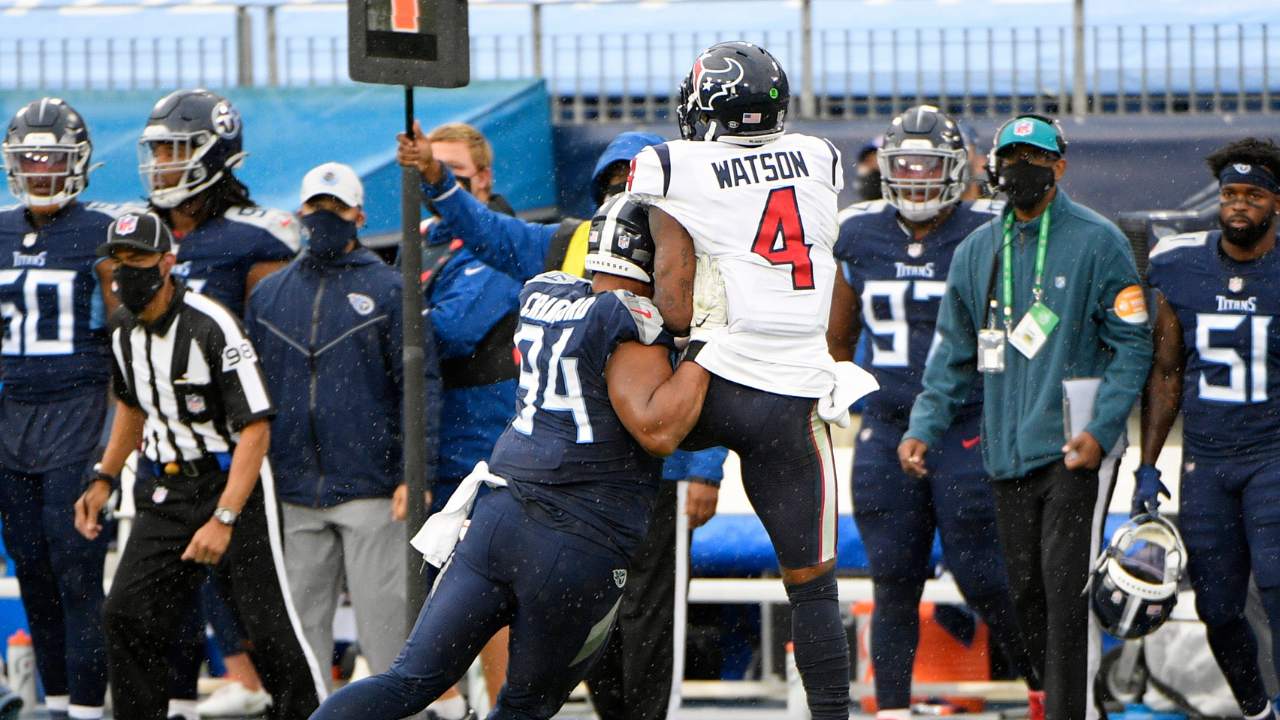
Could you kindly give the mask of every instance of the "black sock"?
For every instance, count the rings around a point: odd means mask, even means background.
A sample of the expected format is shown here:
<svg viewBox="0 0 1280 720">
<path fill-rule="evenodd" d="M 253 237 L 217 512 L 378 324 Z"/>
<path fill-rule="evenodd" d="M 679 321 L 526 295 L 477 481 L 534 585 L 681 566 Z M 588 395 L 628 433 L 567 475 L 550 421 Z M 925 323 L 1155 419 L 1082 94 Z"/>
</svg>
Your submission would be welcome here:
<svg viewBox="0 0 1280 720">
<path fill-rule="evenodd" d="M 911 679 L 916 651 L 919 641 L 919 603 L 924 583 L 889 581 L 875 581 L 874 594 L 875 604 L 871 622 L 871 649 L 877 704 L 880 710 L 902 709 L 910 707 Z"/>
<path fill-rule="evenodd" d="M 850 666 L 847 636 L 840 616 L 837 584 L 834 568 L 817 578 L 804 583 L 785 586 L 792 609 L 792 633 L 795 659 L 807 697 L 812 720 L 848 720 L 850 699 Z"/>
<path fill-rule="evenodd" d="M 1042 680 L 1032 660 L 1021 635 L 1014 606 L 1010 595 L 1006 593 L 972 598 L 966 597 L 967 603 L 984 621 L 990 629 L 992 639 L 998 642 L 1018 670 L 1031 691 L 1043 690 Z"/>
<path fill-rule="evenodd" d="M 1208 640 L 1214 655 L 1245 716 L 1253 716 L 1265 710 L 1268 698 L 1264 685 L 1261 679 L 1257 661 L 1257 642 L 1251 627 L 1243 617 L 1238 617 L 1224 624 L 1207 628 Z"/>
</svg>

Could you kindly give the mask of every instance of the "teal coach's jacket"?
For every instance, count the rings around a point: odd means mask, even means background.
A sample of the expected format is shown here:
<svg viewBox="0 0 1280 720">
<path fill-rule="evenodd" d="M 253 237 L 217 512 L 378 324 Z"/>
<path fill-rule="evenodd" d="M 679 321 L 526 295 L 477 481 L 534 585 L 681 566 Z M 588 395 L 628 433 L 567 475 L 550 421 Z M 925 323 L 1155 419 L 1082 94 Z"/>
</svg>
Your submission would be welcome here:
<svg viewBox="0 0 1280 720">
<path fill-rule="evenodd" d="M 1148 318 L 1130 245 L 1117 227 L 1092 210 L 1072 202 L 1060 188 L 1050 206 L 1050 226 L 1044 272 L 1044 302 L 1061 320 L 1037 355 L 1030 361 L 1010 345 L 1006 345 L 1005 372 L 984 377 L 983 451 L 987 471 L 996 480 L 1017 478 L 1063 457 L 1064 434 L 1062 380 L 1080 377 L 1102 377 L 1094 419 L 1086 428 L 1107 452 L 1115 445 L 1148 375 L 1153 352 Z M 988 288 L 997 300 L 1001 293 L 998 256 L 1004 238 L 1002 216 L 975 230 L 956 250 L 937 322 L 938 337 L 923 378 L 923 391 L 913 406 L 907 437 L 935 447 L 967 397 L 977 377 L 976 354 L 977 331 L 987 325 Z M 1013 224 L 1013 317 L 1015 326 L 1033 302 L 1033 283 L 1040 218 Z"/>
</svg>

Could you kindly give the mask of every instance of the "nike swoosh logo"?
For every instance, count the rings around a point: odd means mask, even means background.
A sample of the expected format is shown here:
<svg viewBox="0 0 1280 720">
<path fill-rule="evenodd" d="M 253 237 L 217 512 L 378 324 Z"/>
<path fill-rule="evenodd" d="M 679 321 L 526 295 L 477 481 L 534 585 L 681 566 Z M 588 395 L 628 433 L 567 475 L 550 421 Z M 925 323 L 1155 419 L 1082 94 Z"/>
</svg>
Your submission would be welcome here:
<svg viewBox="0 0 1280 720">
<path fill-rule="evenodd" d="M 632 311 L 642 315 L 647 318 L 652 318 L 652 313 L 649 311 L 641 310 L 633 308 Z"/>
<path fill-rule="evenodd" d="M 980 436 L 967 440 L 962 440 L 962 445 L 964 449 L 971 449 L 977 445 L 981 440 Z"/>
<path fill-rule="evenodd" d="M 464 270 L 464 275 L 471 276 L 483 271 L 485 267 L 481 265 L 470 267 Z"/>
</svg>

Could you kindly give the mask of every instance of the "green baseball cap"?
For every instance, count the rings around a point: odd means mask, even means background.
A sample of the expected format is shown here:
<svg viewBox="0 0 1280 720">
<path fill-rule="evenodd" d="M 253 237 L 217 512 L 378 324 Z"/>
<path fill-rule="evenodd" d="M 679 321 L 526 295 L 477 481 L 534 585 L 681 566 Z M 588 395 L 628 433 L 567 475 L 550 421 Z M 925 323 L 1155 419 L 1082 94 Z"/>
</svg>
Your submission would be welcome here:
<svg viewBox="0 0 1280 720">
<path fill-rule="evenodd" d="M 1008 146 L 1016 144 L 1026 144 L 1059 154 L 1064 153 L 1058 142 L 1058 134 L 1055 128 L 1049 123 L 1035 117 L 1020 117 L 1006 124 L 998 135 L 996 142 L 996 154 Z"/>
</svg>

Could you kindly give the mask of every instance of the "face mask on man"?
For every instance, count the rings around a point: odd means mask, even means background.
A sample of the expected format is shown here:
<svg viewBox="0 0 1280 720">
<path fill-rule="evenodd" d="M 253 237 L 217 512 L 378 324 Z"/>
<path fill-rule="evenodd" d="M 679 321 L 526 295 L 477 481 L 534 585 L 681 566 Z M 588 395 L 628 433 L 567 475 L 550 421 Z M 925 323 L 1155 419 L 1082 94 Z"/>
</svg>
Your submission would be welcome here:
<svg viewBox="0 0 1280 720">
<path fill-rule="evenodd" d="M 1008 164 L 1003 164 L 1000 168 L 998 189 L 1005 193 L 1015 208 L 1025 211 L 1035 208 L 1053 188 L 1056 182 L 1053 168 L 1022 161 Z"/>
<path fill-rule="evenodd" d="M 137 267 L 121 263 L 114 271 L 113 279 L 117 296 L 128 310 L 137 316 L 142 312 L 163 286 L 164 282 L 158 263 L 148 267 Z"/>
<path fill-rule="evenodd" d="M 349 243 L 357 238 L 358 228 L 355 222 L 346 220 L 330 210 L 318 210 L 302 217 L 301 222 L 309 234 L 309 248 L 312 255 L 322 262 L 331 262 L 344 254 Z"/>
</svg>

